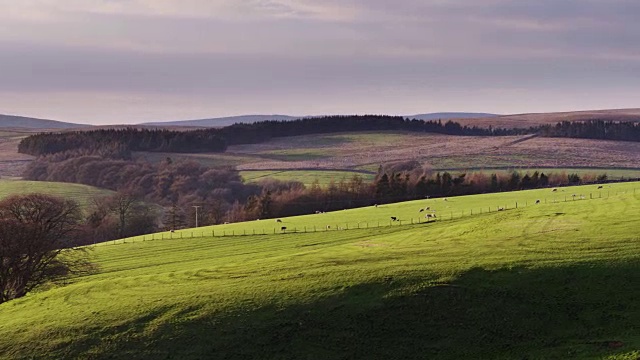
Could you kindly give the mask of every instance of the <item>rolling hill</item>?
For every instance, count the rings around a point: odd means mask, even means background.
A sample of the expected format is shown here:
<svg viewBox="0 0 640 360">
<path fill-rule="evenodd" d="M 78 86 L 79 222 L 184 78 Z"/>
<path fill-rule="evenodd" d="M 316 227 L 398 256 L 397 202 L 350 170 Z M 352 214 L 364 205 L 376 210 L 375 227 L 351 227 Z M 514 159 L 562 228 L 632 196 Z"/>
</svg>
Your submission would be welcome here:
<svg viewBox="0 0 640 360">
<path fill-rule="evenodd" d="M 435 113 L 419 114 L 405 117 L 412 119 L 426 120 L 427 121 L 432 120 L 436 120 L 443 119 L 441 120 L 452 119 L 472 119 L 489 118 L 493 118 L 499 116 L 498 114 L 482 113 L 451 112 L 439 112 Z"/>
<path fill-rule="evenodd" d="M 16 128 L 39 129 L 65 129 L 89 127 L 91 125 L 78 124 L 51 120 L 9 115 L 4 115 L 0 114 L 0 128 Z"/>
<path fill-rule="evenodd" d="M 242 115 L 240 116 L 236 116 L 215 118 L 191 120 L 170 121 L 164 122 L 152 122 L 140 124 L 140 125 L 153 126 L 177 126 L 200 127 L 222 127 L 232 125 L 236 123 L 251 123 L 263 121 L 278 120 L 294 120 L 300 118 L 286 115 Z"/>
<path fill-rule="evenodd" d="M 640 122 L 640 109 L 637 108 L 633 109 L 620 109 L 598 110 L 563 112 L 535 113 L 517 114 L 492 117 L 483 117 L 460 119 L 456 121 L 464 125 L 491 126 L 495 128 L 525 128 L 538 125 L 553 124 L 563 121 L 588 121 L 593 120 L 616 121 Z"/>
<path fill-rule="evenodd" d="M 107 196 L 113 193 L 112 191 L 79 184 L 38 181 L 12 180 L 0 180 L 0 199 L 13 195 L 22 195 L 36 192 L 65 198 L 75 200 L 83 207 L 89 205 L 92 199 L 95 197 Z"/>
<path fill-rule="evenodd" d="M 510 204 L 508 210 L 479 213 L 423 224 L 285 234 L 256 235 L 165 240 L 106 243 L 93 247 L 90 253 L 96 269 L 0 306 L 0 358 L 183 359 L 223 358 L 228 359 L 480 359 L 636 359 L 640 353 L 640 302 L 640 245 L 635 214 L 640 214 L 640 183 L 606 185 L 603 190 L 592 186 L 565 188 L 568 194 L 604 194 L 583 200 L 549 201 L 561 195 L 548 189 L 413 202 L 282 219 L 287 226 L 353 219 L 372 222 L 390 215 L 417 214 L 418 209 L 434 201 L 438 215 L 449 205 L 464 210 Z M 222 225 L 251 229 L 256 222 Z M 546 202 L 534 205 L 533 200 L 547 198 Z M 529 206 L 511 207 L 517 201 Z"/>
<path fill-rule="evenodd" d="M 149 126 L 178 126 L 201 127 L 220 127 L 232 125 L 236 123 L 251 123 L 263 121 L 280 120 L 294 120 L 309 116 L 272 115 L 242 115 L 237 116 L 214 118 L 194 120 L 171 121 L 163 122 L 152 122 L 139 124 Z M 412 119 L 429 120 L 447 119 L 468 118 L 480 118 L 498 116 L 494 114 L 480 113 L 448 112 L 435 113 L 412 115 L 407 117 Z M 316 117 L 321 117 L 321 114 Z"/>
</svg>

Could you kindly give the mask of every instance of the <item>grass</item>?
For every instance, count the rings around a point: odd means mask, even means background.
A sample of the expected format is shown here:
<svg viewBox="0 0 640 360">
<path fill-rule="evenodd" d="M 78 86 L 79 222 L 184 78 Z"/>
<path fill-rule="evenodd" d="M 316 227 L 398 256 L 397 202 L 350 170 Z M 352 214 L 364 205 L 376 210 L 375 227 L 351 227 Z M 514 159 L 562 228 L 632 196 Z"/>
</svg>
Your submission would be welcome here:
<svg viewBox="0 0 640 360">
<path fill-rule="evenodd" d="M 109 195 L 110 191 L 89 186 L 69 183 L 49 182 L 36 181 L 16 180 L 0 180 L 0 198 L 4 198 L 11 195 L 35 193 L 42 193 L 61 197 L 75 200 L 82 206 L 87 206 L 93 197 Z"/>
<path fill-rule="evenodd" d="M 285 181 L 299 181 L 308 186 L 310 186 L 317 180 L 320 186 L 327 186 L 333 181 L 337 183 L 343 179 L 347 181 L 355 175 L 362 177 L 364 181 L 369 182 L 373 180 L 374 175 L 359 172 L 347 171 L 315 170 L 288 171 L 241 171 L 240 174 L 246 181 L 253 182 L 269 178 Z"/>
<path fill-rule="evenodd" d="M 502 205 L 547 198 L 547 203 L 423 224 L 329 232 L 153 241 L 96 246 L 90 254 L 100 269 L 0 306 L 0 357 L 16 359 L 25 358 L 197 359 L 208 358 L 253 359 L 394 359 L 409 358 L 442 359 L 478 358 L 489 359 L 636 359 L 640 353 L 640 237 L 636 224 L 640 209 L 640 183 L 606 185 L 607 195 L 588 200 L 553 202 L 550 189 L 414 202 L 283 219 L 288 226 L 344 221 L 385 219 L 391 214 L 409 218 L 426 204 L 436 204 L 438 212 Z M 564 191 L 588 194 L 595 191 L 593 185 Z M 251 229 L 257 222 L 226 225 Z"/>
<path fill-rule="evenodd" d="M 631 196 L 640 195 L 640 185 L 636 183 L 605 184 L 601 190 L 595 185 L 558 188 L 555 193 L 550 189 L 544 189 L 464 196 L 444 199 L 440 198 L 426 199 L 390 204 L 318 214 L 306 215 L 284 218 L 279 223 L 272 219 L 264 219 L 255 221 L 203 227 L 197 229 L 177 230 L 172 234 L 168 232 L 162 233 L 155 236 L 175 237 L 186 236 L 204 236 L 211 233 L 216 236 L 229 235 L 239 235 L 268 234 L 281 233 L 281 226 L 287 227 L 286 232 L 325 231 L 330 226 L 329 232 L 341 229 L 368 228 L 405 225 L 415 223 L 423 223 L 425 213 L 418 210 L 430 207 L 429 213 L 434 211 L 439 221 L 448 221 L 496 212 L 499 206 L 509 210 L 518 206 L 519 209 L 553 205 L 564 206 L 572 206 L 587 201 L 606 201 L 610 197 L 627 195 Z M 400 221 L 392 221 L 391 216 L 395 217 Z M 541 204 L 535 205 L 536 200 L 540 200 Z"/>
</svg>

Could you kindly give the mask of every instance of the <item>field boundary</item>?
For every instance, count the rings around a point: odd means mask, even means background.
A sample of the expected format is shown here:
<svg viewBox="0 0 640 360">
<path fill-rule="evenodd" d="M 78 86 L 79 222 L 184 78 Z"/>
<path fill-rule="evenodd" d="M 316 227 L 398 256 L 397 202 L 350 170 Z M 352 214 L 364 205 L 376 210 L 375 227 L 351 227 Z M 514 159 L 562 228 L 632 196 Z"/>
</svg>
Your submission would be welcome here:
<svg viewBox="0 0 640 360">
<path fill-rule="evenodd" d="M 207 238 L 221 238 L 255 236 L 266 236 L 322 232 L 326 233 L 340 231 L 411 226 L 438 223 L 444 221 L 450 221 L 493 213 L 509 211 L 544 204 L 567 203 L 600 199 L 607 199 L 612 196 L 631 192 L 635 195 L 640 189 L 635 189 L 624 191 L 604 191 L 592 192 L 588 194 L 563 194 L 560 198 L 556 197 L 552 199 L 542 198 L 535 202 L 523 201 L 524 202 L 515 201 L 502 205 L 471 209 L 465 209 L 460 211 L 440 212 L 437 217 L 432 219 L 421 217 L 414 218 L 372 222 L 366 221 L 354 223 L 338 223 L 326 227 L 310 226 L 288 228 L 284 227 L 264 228 L 257 232 L 255 228 L 250 231 L 223 230 L 200 230 L 192 229 L 142 235 L 113 240 L 93 245 L 98 245 L 102 246 L 161 240 L 173 240 Z"/>
</svg>

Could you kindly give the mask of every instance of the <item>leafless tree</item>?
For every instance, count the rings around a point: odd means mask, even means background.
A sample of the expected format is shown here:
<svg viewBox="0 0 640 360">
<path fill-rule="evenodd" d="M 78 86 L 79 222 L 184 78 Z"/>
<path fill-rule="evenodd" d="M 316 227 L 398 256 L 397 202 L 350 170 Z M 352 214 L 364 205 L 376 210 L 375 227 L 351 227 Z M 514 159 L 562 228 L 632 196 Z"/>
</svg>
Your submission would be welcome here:
<svg viewBox="0 0 640 360">
<path fill-rule="evenodd" d="M 63 249 L 73 244 L 75 232 L 81 220 L 81 212 L 76 202 L 40 194 L 29 194 L 10 197 L 0 201 L 0 303 L 23 296 L 37 286 L 69 269 L 69 265 L 62 261 L 58 256 Z"/>
<path fill-rule="evenodd" d="M 109 209 L 118 216 L 119 222 L 119 236 L 124 238 L 127 221 L 131 215 L 132 211 L 135 209 L 135 205 L 139 202 L 138 196 L 136 196 L 133 192 L 127 191 L 120 191 L 108 199 Z"/>
</svg>

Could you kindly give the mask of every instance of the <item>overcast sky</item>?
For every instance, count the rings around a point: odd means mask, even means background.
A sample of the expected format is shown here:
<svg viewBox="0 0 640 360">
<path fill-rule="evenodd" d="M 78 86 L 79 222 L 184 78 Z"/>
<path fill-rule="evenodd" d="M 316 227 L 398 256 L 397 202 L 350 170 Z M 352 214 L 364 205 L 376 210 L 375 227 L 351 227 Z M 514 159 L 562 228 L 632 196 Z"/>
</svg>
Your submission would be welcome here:
<svg viewBox="0 0 640 360">
<path fill-rule="evenodd" d="M 406 114 L 445 111 L 477 111 L 503 113 L 538 112 L 587 109 L 640 107 L 640 0 L 166 0 L 0 0 L 0 113 L 99 124 L 188 119 L 245 114 L 284 114 L 299 115 L 371 113 Z"/>
</svg>

